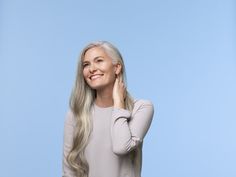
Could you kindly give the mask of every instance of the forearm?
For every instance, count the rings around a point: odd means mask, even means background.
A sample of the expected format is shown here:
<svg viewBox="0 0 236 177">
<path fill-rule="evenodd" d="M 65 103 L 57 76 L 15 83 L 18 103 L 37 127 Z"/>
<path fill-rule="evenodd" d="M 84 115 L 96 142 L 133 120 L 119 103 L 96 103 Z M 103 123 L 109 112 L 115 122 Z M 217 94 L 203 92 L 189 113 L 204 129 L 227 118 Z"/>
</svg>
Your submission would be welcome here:
<svg viewBox="0 0 236 177">
<path fill-rule="evenodd" d="M 152 120 L 153 114 L 153 105 L 148 102 L 146 102 L 142 103 L 141 101 L 140 105 L 137 105 L 132 113 L 129 111 L 125 109 L 119 108 L 114 108 L 112 115 L 111 134 L 112 140 L 112 144 L 114 153 L 122 155 L 127 153 L 131 151 L 137 147 L 143 140 L 143 139 L 149 128 Z"/>
</svg>

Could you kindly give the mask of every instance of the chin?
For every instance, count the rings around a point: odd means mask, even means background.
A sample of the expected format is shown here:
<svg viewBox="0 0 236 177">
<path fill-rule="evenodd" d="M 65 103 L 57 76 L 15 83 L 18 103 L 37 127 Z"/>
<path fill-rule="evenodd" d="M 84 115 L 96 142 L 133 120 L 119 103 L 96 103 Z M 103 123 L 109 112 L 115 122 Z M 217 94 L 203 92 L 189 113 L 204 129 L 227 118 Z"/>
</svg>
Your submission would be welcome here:
<svg viewBox="0 0 236 177">
<path fill-rule="evenodd" d="M 89 85 L 90 88 L 95 90 L 99 90 L 104 88 L 104 86 L 102 85 Z"/>
<path fill-rule="evenodd" d="M 108 88 L 109 88 L 110 84 L 101 84 L 97 85 L 93 84 L 90 84 L 89 87 L 95 90 L 102 90 Z"/>
</svg>

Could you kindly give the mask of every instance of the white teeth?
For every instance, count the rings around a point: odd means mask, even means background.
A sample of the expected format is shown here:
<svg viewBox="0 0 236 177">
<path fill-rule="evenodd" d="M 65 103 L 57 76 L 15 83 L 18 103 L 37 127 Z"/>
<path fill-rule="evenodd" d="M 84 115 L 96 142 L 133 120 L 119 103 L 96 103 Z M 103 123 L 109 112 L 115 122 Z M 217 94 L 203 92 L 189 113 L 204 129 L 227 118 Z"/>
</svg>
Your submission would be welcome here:
<svg viewBox="0 0 236 177">
<path fill-rule="evenodd" d="M 102 76 L 100 75 L 93 75 L 95 76 L 91 76 L 90 79 L 93 80 L 98 78 Z"/>
</svg>

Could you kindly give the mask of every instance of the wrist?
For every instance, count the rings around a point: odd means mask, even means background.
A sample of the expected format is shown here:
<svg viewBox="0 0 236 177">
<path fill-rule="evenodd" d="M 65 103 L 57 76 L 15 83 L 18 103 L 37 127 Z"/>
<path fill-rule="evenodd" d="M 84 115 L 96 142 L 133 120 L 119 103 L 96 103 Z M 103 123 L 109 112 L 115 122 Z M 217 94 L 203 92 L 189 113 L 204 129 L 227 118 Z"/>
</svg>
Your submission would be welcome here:
<svg viewBox="0 0 236 177">
<path fill-rule="evenodd" d="M 114 108 L 119 108 L 124 109 L 125 107 L 124 101 L 117 101 L 115 102 L 114 103 Z"/>
</svg>

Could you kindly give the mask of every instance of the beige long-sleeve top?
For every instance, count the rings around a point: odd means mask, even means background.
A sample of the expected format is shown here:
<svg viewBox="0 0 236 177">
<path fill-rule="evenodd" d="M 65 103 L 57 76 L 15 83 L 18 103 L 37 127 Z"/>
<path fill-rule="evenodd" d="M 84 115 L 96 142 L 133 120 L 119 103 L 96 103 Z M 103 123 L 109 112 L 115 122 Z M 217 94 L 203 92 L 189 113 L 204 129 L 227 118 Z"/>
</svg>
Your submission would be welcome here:
<svg viewBox="0 0 236 177">
<path fill-rule="evenodd" d="M 89 177 L 141 177 L 140 171 L 131 161 L 129 153 L 134 149 L 138 147 L 143 140 L 150 126 L 153 117 L 154 109 L 153 104 L 147 100 L 136 100 L 134 104 L 134 108 L 132 112 L 125 109 L 119 109 L 111 107 L 102 108 L 94 104 L 92 108 L 92 117 L 93 127 L 88 144 L 85 149 L 85 156 L 89 165 Z M 74 129 L 75 129 L 75 122 L 73 114 L 70 110 L 66 117 L 64 131 L 63 167 L 63 177 L 75 177 L 74 173 L 69 166 L 66 160 L 66 157 L 72 146 Z"/>
</svg>

